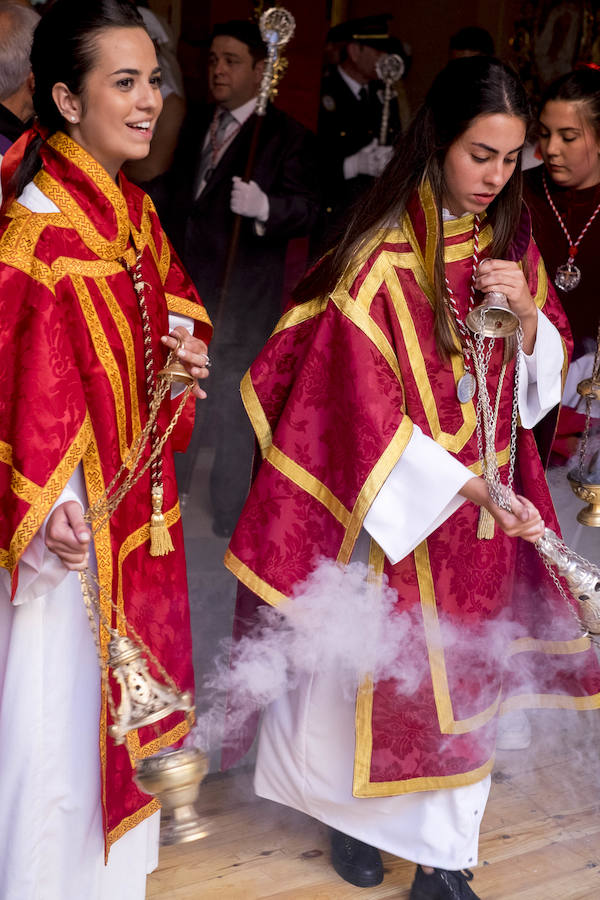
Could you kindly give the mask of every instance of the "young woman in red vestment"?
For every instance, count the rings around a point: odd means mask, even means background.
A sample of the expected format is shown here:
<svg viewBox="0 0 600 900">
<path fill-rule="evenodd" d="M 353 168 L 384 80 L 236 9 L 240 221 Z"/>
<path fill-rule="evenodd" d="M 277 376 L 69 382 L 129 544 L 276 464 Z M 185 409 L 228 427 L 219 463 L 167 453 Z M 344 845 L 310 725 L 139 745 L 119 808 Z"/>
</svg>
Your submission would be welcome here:
<svg viewBox="0 0 600 900">
<path fill-rule="evenodd" d="M 197 380 L 208 376 L 207 344 L 212 328 L 194 288 L 168 243 L 150 199 L 118 172 L 125 160 L 145 158 L 161 108 L 160 77 L 154 47 L 134 6 L 124 0 L 57 0 L 35 31 L 31 59 L 35 82 L 36 128 L 13 146 L 3 161 L 5 207 L 0 226 L 0 319 L 2 323 L 0 389 L 0 792 L 0 895 L 6 900 L 65 900 L 144 899 L 146 874 L 157 863 L 158 801 L 142 793 L 132 781 L 134 762 L 182 739 L 190 727 L 183 712 L 128 733 L 126 745 L 118 746 L 106 734 L 111 720 L 77 574 L 87 564 L 95 569 L 105 598 L 110 596 L 181 690 L 193 690 L 191 639 L 183 542 L 172 455 L 177 442 L 185 446 L 187 428 L 178 424 L 157 462 L 142 476 L 93 540 L 83 517 L 127 461 L 129 449 L 146 424 L 157 372 L 180 340 L 179 357 L 195 380 L 193 394 L 204 397 Z M 157 431 L 163 434 L 179 401 L 174 388 L 158 411 Z M 163 524 L 161 545 L 150 542 L 157 522 Z M 123 634 L 123 627 L 103 598 L 104 610 Z M 106 655 L 108 632 L 102 627 L 97 636 Z M 152 512 L 162 496 L 162 512 Z"/>
<path fill-rule="evenodd" d="M 528 102 L 516 75 L 499 60 L 475 57 L 451 62 L 435 80 L 424 105 L 379 181 L 356 211 L 339 246 L 305 277 L 290 308 L 242 382 L 242 395 L 255 429 L 262 459 L 225 560 L 241 582 L 237 635 L 255 603 L 285 607 L 324 556 L 342 565 L 362 559 L 398 593 L 395 612 L 413 617 L 410 635 L 398 650 L 398 664 L 423 676 L 409 695 L 394 678 L 357 678 L 355 702 L 348 702 L 344 686 L 316 670 L 265 710 L 261 726 L 255 781 L 257 794 L 306 812 L 332 827 L 332 863 L 342 878 L 358 886 L 376 885 L 384 876 L 379 848 L 418 863 L 410 900 L 475 898 L 467 868 L 476 862 L 479 827 L 488 795 L 499 715 L 536 705 L 596 709 L 600 704 L 600 678 L 593 651 L 547 574 L 533 546 L 546 525 L 558 528 L 530 428 L 559 400 L 569 330 L 530 233 L 530 219 L 522 204 L 520 157 L 528 125 Z M 521 323 L 522 342 L 472 338 L 465 319 L 483 293 L 502 292 Z"/>
<path fill-rule="evenodd" d="M 557 285 L 558 295 L 569 321 L 574 341 L 573 361 L 567 379 L 555 446 L 556 460 L 573 456 L 585 422 L 585 405 L 575 410 L 581 400 L 576 390 L 578 382 L 591 375 L 600 315 L 597 287 L 600 276 L 600 258 L 597 251 L 600 238 L 600 70 L 594 66 L 584 66 L 561 77 L 550 86 L 543 97 L 538 126 L 538 141 L 545 165 L 528 171 L 525 180 L 525 198 L 531 212 L 534 237 L 542 255 L 550 278 Z M 544 423 L 545 445 L 551 440 L 555 419 Z M 593 413 L 600 416 L 600 407 Z"/>
</svg>

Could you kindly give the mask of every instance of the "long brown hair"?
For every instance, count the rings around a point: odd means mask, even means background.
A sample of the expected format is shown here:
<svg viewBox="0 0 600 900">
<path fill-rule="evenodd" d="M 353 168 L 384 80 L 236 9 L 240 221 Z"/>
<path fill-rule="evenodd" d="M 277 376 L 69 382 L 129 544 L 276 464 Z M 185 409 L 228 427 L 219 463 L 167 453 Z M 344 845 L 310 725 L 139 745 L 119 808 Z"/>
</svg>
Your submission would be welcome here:
<svg viewBox="0 0 600 900">
<path fill-rule="evenodd" d="M 517 116 L 530 128 L 530 108 L 526 94 L 514 71 L 498 59 L 486 57 L 470 57 L 451 61 L 436 77 L 423 105 L 405 135 L 400 139 L 394 155 L 383 173 L 355 209 L 347 229 L 340 241 L 302 280 L 293 295 L 298 303 L 331 293 L 357 254 L 380 230 L 402 221 L 409 198 L 426 177 L 431 184 L 439 221 L 439 233 L 443 235 L 442 206 L 444 190 L 444 160 L 449 147 L 463 134 L 478 116 L 500 113 Z M 507 252 L 520 220 L 522 201 L 522 176 L 519 156 L 513 175 L 486 212 L 494 225 L 490 255 L 501 259 Z M 448 355 L 455 351 L 455 340 L 445 307 L 446 294 L 443 240 L 438 240 L 435 261 L 435 329 L 437 345 L 442 354 Z"/>
</svg>

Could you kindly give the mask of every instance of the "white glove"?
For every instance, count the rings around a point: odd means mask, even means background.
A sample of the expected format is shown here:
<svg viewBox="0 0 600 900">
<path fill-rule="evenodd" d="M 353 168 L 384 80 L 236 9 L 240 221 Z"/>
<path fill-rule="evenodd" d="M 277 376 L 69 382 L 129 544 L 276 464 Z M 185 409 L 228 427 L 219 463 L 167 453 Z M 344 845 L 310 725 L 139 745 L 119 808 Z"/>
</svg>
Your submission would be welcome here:
<svg viewBox="0 0 600 900">
<path fill-rule="evenodd" d="M 231 211 L 236 214 L 256 219 L 261 222 L 266 222 L 269 216 L 269 201 L 267 196 L 254 181 L 245 182 L 238 176 L 234 176 L 230 204 Z"/>
<path fill-rule="evenodd" d="M 345 158 L 343 165 L 344 178 L 348 180 L 361 174 L 373 177 L 379 177 L 387 164 L 393 153 L 393 148 L 388 146 L 379 146 L 377 139 L 373 139 L 371 143 L 362 148 L 354 155 Z"/>
</svg>

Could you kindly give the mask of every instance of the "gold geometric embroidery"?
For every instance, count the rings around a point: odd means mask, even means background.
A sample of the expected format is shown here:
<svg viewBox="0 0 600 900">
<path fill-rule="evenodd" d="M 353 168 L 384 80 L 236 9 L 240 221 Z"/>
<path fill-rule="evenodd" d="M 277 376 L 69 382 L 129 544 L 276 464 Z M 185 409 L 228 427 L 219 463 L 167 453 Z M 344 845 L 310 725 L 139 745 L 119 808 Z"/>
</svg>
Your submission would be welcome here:
<svg viewBox="0 0 600 900">
<path fill-rule="evenodd" d="M 96 354 L 106 373 L 114 396 L 114 409 L 116 418 L 121 458 L 123 460 L 127 457 L 129 446 L 127 438 L 126 409 L 121 374 L 91 298 L 89 291 L 83 277 L 71 273 L 71 280 L 90 333 Z"/>
<path fill-rule="evenodd" d="M 123 345 L 126 358 L 129 381 L 129 390 L 131 406 L 130 410 L 134 437 L 141 431 L 141 427 L 138 396 L 138 389 L 136 373 L 137 369 L 134 344 L 130 326 L 128 321 L 105 279 L 96 279 L 97 286 L 114 320 Z"/>
<path fill-rule="evenodd" d="M 10 466 L 12 470 L 11 475 L 11 488 L 13 493 L 18 497 L 28 503 L 32 503 L 34 499 L 41 487 L 13 467 L 12 449 L 10 445 L 3 441 L 0 441 L 0 462 Z"/>
<path fill-rule="evenodd" d="M 88 412 L 78 433 L 54 471 L 44 486 L 37 489 L 37 494 L 32 500 L 31 504 L 15 531 L 8 551 L 3 551 L 0 555 L 0 562 L 12 573 L 25 549 L 31 541 L 41 525 L 55 501 L 60 495 L 80 460 L 90 438 L 92 431 Z"/>
<path fill-rule="evenodd" d="M 195 320 L 211 325 L 211 321 L 204 307 L 195 302 L 167 292 L 165 292 L 165 296 L 169 312 L 178 313 L 189 317 Z"/>
</svg>

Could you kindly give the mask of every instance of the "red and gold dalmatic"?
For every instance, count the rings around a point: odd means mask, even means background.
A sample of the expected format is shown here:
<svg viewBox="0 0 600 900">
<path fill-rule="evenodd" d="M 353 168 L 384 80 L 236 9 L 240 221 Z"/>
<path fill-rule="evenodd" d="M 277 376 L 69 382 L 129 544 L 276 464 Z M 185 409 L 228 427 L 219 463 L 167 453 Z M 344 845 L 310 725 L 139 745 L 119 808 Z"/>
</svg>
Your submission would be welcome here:
<svg viewBox="0 0 600 900">
<path fill-rule="evenodd" d="M 34 212 L 14 201 L 0 225 L 0 293 L 2 332 L 0 379 L 0 489 L 3 503 L 0 524 L 0 564 L 11 572 L 15 590 L 19 560 L 78 465 L 82 464 L 89 504 L 99 500 L 149 417 L 142 326 L 136 295 L 124 262 L 133 267 L 139 251 L 151 329 L 155 372 L 163 366 L 167 353 L 159 338 L 168 332 L 168 312 L 181 313 L 196 320 L 196 334 L 208 341 L 211 325 L 194 289 L 168 242 L 150 198 L 120 175 L 120 188 L 97 162 L 67 136 L 58 132 L 41 147 L 42 167 L 33 182 L 55 205 L 57 212 Z M 174 434 L 163 451 L 164 513 L 176 551 L 160 558 L 149 554 L 150 478 L 148 471 L 125 498 L 94 542 L 105 615 L 116 625 L 107 597 L 111 597 L 181 689 L 193 691 L 191 640 L 183 540 L 172 456 Z M 158 802 L 141 793 L 132 781 L 132 761 L 181 740 L 190 725 L 180 712 L 157 724 L 128 734 L 127 746 L 116 747 L 106 734 L 110 719 L 105 695 L 101 704 L 100 751 L 106 847 L 158 808 Z M 168 399 L 159 412 L 159 433 L 170 423 L 171 407 Z M 105 652 L 109 635 L 101 628 L 101 643 Z M 184 447 L 187 440 L 183 427 L 178 438 Z"/>
<path fill-rule="evenodd" d="M 348 563 L 367 510 L 404 451 L 415 425 L 476 474 L 481 474 L 474 402 L 459 403 L 455 387 L 465 368 L 459 351 L 448 362 L 440 357 L 434 340 L 433 271 L 438 221 L 431 190 L 425 185 L 410 205 L 402 226 L 381 234 L 329 297 L 293 307 L 283 318 L 242 384 L 243 395 L 263 458 L 226 557 L 226 564 L 247 588 L 268 604 L 281 604 L 324 556 Z M 479 509 L 468 502 L 395 566 L 371 540 L 370 562 L 398 593 L 397 611 L 410 611 L 419 624 L 410 646 L 398 652 L 427 673 L 414 695 L 400 695 L 393 680 L 363 684 L 357 695 L 354 794 L 359 797 L 383 796 L 469 784 L 484 778 L 492 769 L 498 713 L 512 708 L 557 707 L 588 709 L 600 707 L 600 676 L 594 654 L 531 544 L 507 537 L 497 529 L 493 540 L 476 539 Z M 446 272 L 464 320 L 472 268 L 473 217 L 467 216 L 444 224 Z M 532 434 L 518 427 L 515 487 L 538 507 L 548 526 L 559 530 Z M 569 330 L 528 231 L 523 242 L 531 292 L 539 308 L 567 336 Z M 496 448 L 502 480 L 507 481 L 515 361 L 509 363 L 501 395 Z M 489 391 L 494 398 L 502 363 L 503 341 L 496 341 L 489 368 Z M 479 239 L 483 258 L 489 251 L 493 227 L 484 217 Z M 450 622 L 454 639 L 444 629 Z"/>
</svg>

